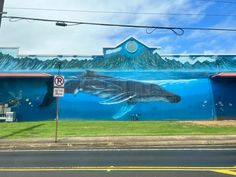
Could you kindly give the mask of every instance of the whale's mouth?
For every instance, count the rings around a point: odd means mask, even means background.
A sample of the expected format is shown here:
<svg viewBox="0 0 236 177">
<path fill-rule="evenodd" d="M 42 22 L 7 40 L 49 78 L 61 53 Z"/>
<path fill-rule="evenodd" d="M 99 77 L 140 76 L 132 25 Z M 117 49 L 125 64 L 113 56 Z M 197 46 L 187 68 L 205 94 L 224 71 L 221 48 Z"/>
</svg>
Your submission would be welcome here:
<svg viewBox="0 0 236 177">
<path fill-rule="evenodd" d="M 173 103 L 177 103 L 181 101 L 181 97 L 177 95 L 173 96 L 172 96 L 168 98 L 169 102 Z"/>
</svg>

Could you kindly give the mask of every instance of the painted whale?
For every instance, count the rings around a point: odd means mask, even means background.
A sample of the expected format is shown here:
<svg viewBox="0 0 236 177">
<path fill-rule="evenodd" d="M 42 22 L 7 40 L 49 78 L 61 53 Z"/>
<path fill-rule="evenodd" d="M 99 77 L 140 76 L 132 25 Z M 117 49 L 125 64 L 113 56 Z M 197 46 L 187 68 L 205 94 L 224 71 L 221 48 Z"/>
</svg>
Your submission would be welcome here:
<svg viewBox="0 0 236 177">
<path fill-rule="evenodd" d="M 117 113 L 112 118 L 117 119 L 123 116 L 129 112 L 133 109 L 136 103 L 145 102 L 154 102 L 163 101 L 173 103 L 178 103 L 181 99 L 181 97 L 171 92 L 166 90 L 158 85 L 150 83 L 144 83 L 139 81 L 129 80 L 122 79 L 109 76 L 103 75 L 98 74 L 92 71 L 87 71 L 80 76 L 68 79 L 65 85 L 65 92 L 67 93 L 76 94 L 80 91 L 97 96 L 104 99 L 103 101 L 99 102 L 100 104 L 109 105 L 125 103 Z"/>
</svg>

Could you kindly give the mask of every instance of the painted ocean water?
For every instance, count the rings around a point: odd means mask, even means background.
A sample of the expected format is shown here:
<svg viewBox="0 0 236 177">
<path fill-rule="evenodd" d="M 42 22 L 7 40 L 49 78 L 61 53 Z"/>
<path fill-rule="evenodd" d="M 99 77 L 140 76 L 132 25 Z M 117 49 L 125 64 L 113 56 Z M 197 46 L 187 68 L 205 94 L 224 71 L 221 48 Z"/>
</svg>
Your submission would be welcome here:
<svg viewBox="0 0 236 177">
<path fill-rule="evenodd" d="M 76 55 L 71 56 L 63 55 L 18 55 L 18 50 L 5 48 L 0 49 L 0 58 L 1 62 L 0 67 L 1 72 L 25 73 L 26 72 L 30 73 L 34 72 L 39 73 L 61 74 L 65 76 L 65 96 L 60 99 L 60 119 L 97 120 L 194 120 L 235 119 L 236 111 L 235 107 L 236 103 L 236 92 L 234 91 L 236 86 L 235 77 L 214 78 L 210 78 L 210 75 L 221 72 L 231 72 L 235 71 L 236 61 L 236 55 L 225 54 L 220 56 L 215 54 L 209 55 L 201 54 L 197 55 L 193 54 L 159 55 L 157 50 L 144 44 L 133 37 L 131 37 L 112 48 L 103 48 L 103 55 L 97 55 L 84 56 Z M 53 98 L 53 81 L 51 76 L 46 85 L 45 81 L 39 80 L 40 86 L 31 82 L 26 82 L 22 84 L 17 82 L 21 79 L 17 78 L 12 82 L 9 80 L 5 81 L 5 87 L 0 88 L 7 97 L 1 96 L 0 105 L 8 104 L 16 114 L 20 121 L 37 120 L 51 120 L 55 118 L 55 98 Z M 60 67 L 60 73 L 57 72 Z"/>
<path fill-rule="evenodd" d="M 66 93 L 64 97 L 60 99 L 60 116 L 63 119 L 99 120 L 181 120 L 210 120 L 215 118 L 215 112 L 211 84 L 209 78 L 209 76 L 215 72 L 200 71 L 196 72 L 174 71 L 117 71 L 95 71 L 95 74 L 113 78 L 112 79 L 112 83 L 121 84 L 119 81 L 137 84 L 144 86 L 157 85 L 159 89 L 166 93 L 172 93 L 179 96 L 181 99 L 177 102 L 171 102 L 167 97 L 165 93 L 160 99 L 158 95 L 155 99 L 149 97 L 141 98 L 137 101 L 129 102 L 126 93 L 117 93 L 107 98 L 102 98 L 99 94 L 95 95 L 93 91 L 87 89 L 76 88 L 74 92 Z M 80 76 L 84 74 L 84 71 L 61 71 L 61 74 L 65 76 L 67 84 L 72 78 L 73 80 L 79 79 Z M 96 88 L 97 79 L 93 78 L 88 84 L 95 88 L 96 93 L 99 88 Z M 57 74 L 54 70 L 51 74 Z M 139 94 L 136 90 L 135 96 Z M 101 79 L 99 75 L 99 82 Z M 109 78 L 109 84 L 111 79 Z M 105 102 L 107 104 L 101 104 Z"/>
</svg>

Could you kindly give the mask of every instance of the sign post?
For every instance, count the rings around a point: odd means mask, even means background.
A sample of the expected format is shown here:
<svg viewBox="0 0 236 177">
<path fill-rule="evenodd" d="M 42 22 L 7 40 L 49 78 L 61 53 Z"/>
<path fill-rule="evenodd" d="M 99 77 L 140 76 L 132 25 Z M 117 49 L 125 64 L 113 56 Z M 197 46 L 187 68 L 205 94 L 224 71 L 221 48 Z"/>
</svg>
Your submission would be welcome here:
<svg viewBox="0 0 236 177">
<path fill-rule="evenodd" d="M 55 143 L 59 142 L 58 141 L 58 129 L 59 113 L 59 97 L 63 97 L 64 95 L 64 76 L 59 75 L 55 75 L 54 77 L 54 81 L 53 96 L 56 97 L 56 122 L 55 137 Z"/>
<path fill-rule="evenodd" d="M 56 97 L 56 123 L 55 136 L 55 143 L 57 143 L 58 139 L 58 127 L 59 113 L 58 114 L 59 110 L 59 99 L 60 98 Z"/>
</svg>

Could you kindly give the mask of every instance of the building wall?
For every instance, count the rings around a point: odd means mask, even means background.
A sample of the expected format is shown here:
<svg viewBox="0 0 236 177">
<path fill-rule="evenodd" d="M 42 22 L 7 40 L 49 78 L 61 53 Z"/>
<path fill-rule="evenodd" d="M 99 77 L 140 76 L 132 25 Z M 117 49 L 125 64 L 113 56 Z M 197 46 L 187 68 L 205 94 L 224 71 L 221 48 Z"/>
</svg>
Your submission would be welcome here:
<svg viewBox="0 0 236 177">
<path fill-rule="evenodd" d="M 11 111 L 16 112 L 16 117 L 18 121 L 25 121 L 46 120 L 53 120 L 55 117 L 55 100 L 52 95 L 53 83 L 53 78 L 28 78 L 20 77 L 12 78 L 0 77 L 1 86 L 0 89 L 0 105 L 1 107 L 5 106 L 11 109 Z"/>
<path fill-rule="evenodd" d="M 216 116 L 219 120 L 228 119 L 232 119 L 232 120 L 236 119 L 236 111 L 235 107 L 236 103 L 236 94 L 235 90 L 236 86 L 236 78 L 219 78 L 215 79 L 212 79 L 211 82 L 213 90 L 214 99 L 214 103 L 216 112 Z"/>
<path fill-rule="evenodd" d="M 60 119 L 67 119 L 96 120 L 200 120 L 233 119 L 236 117 L 235 106 L 236 95 L 232 93 L 235 86 L 235 82 L 231 80 L 214 80 L 210 79 L 210 75 L 220 72 L 232 72 L 236 71 L 236 55 L 159 55 L 158 51 L 145 45 L 133 38 L 131 38 L 112 48 L 104 48 L 104 55 L 96 56 L 81 56 L 77 55 L 67 56 L 39 56 L 35 55 L 25 56 L 15 56 L 10 53 L 3 52 L 4 49 L 0 50 L 0 68 L 1 72 L 44 72 L 52 74 L 57 74 L 59 65 L 61 74 L 65 76 L 66 81 L 65 86 L 65 96 L 60 99 Z M 19 79 L 9 84 L 12 85 L 0 89 L 0 93 L 9 93 L 14 92 L 14 99 L 19 98 L 19 104 L 14 105 L 14 108 L 20 121 L 52 119 L 54 117 L 55 103 L 51 101 L 52 97 L 45 97 L 49 92 L 49 87 L 45 85 L 45 81 L 38 80 L 30 81 Z M 43 107 L 40 106 L 40 102 L 47 102 L 51 102 Z M 27 94 L 22 97 L 17 96 L 22 91 Z M 34 101 L 26 101 L 28 95 Z M 40 93 L 40 99 L 37 100 L 37 93 Z M 6 98 L 0 96 L 1 99 L 6 102 Z M 4 80 L 5 86 L 9 81 Z"/>
</svg>

